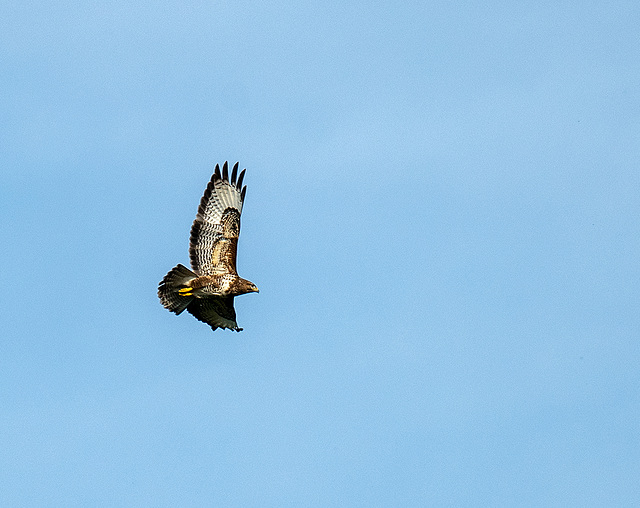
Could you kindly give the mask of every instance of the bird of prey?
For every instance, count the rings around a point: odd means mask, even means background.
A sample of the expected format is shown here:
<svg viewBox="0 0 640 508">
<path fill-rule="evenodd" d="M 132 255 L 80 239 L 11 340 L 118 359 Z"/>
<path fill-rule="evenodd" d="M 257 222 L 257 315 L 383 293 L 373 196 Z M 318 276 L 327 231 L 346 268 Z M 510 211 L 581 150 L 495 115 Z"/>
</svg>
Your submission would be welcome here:
<svg viewBox="0 0 640 508">
<path fill-rule="evenodd" d="M 190 256 L 191 270 L 181 264 L 171 269 L 159 284 L 158 295 L 163 306 L 178 315 L 186 309 L 190 313 L 197 319 L 210 325 L 213 330 L 220 328 L 242 332 L 236 321 L 236 314 L 233 304 L 235 296 L 259 291 L 255 284 L 238 276 L 236 268 L 236 259 L 238 239 L 240 230 L 240 219 L 246 191 L 242 184 L 246 169 L 238 175 L 238 162 L 234 166 L 229 179 L 228 162 L 224 162 L 221 172 L 218 164 L 201 200 L 196 217 L 191 228 L 189 252 Z"/>
</svg>

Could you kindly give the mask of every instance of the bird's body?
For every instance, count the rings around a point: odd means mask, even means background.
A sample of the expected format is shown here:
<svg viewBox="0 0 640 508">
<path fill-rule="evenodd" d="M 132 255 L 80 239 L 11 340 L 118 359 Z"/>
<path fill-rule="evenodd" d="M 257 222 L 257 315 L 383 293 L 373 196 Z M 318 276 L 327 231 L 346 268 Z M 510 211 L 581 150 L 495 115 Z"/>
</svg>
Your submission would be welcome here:
<svg viewBox="0 0 640 508">
<path fill-rule="evenodd" d="M 187 310 L 199 320 L 208 323 L 213 329 L 224 328 L 241 331 L 237 324 L 233 301 L 234 296 L 258 291 L 257 287 L 251 282 L 238 276 L 236 269 L 237 246 L 240 229 L 240 218 L 246 190 L 242 185 L 245 169 L 237 176 L 238 163 L 234 165 L 230 180 L 226 161 L 221 172 L 218 164 L 201 200 L 197 215 L 191 229 L 190 250 L 191 270 L 180 264 L 173 268 L 159 284 L 158 295 L 164 307 L 177 314 Z"/>
</svg>

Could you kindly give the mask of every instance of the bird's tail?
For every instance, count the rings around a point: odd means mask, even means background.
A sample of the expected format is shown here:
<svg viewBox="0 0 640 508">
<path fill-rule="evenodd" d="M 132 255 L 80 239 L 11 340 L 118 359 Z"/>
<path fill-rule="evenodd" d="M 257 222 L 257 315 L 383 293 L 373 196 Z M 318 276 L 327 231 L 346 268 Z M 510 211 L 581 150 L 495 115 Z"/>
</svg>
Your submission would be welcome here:
<svg viewBox="0 0 640 508">
<path fill-rule="evenodd" d="M 170 270 L 160 283 L 158 289 L 158 295 L 164 307 L 174 313 L 179 314 L 184 311 L 194 298 L 182 292 L 182 295 L 179 290 L 187 285 L 188 282 L 196 278 L 196 274 L 181 264 Z"/>
</svg>

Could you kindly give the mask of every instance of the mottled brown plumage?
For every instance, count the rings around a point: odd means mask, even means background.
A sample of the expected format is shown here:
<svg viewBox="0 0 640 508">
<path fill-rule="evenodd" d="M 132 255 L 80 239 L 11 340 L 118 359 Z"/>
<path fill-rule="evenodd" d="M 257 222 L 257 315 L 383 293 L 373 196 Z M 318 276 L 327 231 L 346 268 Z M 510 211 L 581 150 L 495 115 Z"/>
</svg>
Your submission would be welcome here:
<svg viewBox="0 0 640 508">
<path fill-rule="evenodd" d="M 241 331 L 237 324 L 233 301 L 234 297 L 245 293 L 258 292 L 258 288 L 251 282 L 238 276 L 236 268 L 236 257 L 242 209 L 247 186 L 242 187 L 245 169 L 237 179 L 238 162 L 234 165 L 230 180 L 227 162 L 224 162 L 221 173 L 218 165 L 203 195 L 191 230 L 189 251 L 192 271 L 180 264 L 173 268 L 159 284 L 158 295 L 164 307 L 178 315 L 186 309 L 197 319 L 210 325 L 212 329 L 223 328 Z"/>
</svg>

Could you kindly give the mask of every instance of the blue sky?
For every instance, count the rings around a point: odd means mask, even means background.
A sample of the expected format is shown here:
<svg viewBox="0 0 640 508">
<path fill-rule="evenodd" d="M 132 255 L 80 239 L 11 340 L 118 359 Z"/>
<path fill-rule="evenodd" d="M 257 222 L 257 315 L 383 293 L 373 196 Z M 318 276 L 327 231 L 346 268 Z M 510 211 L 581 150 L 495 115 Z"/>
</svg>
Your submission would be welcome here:
<svg viewBox="0 0 640 508">
<path fill-rule="evenodd" d="M 632 506 L 640 502 L 640 331 L 639 302 L 640 8 L 636 2 L 165 2 L 4 2 L 0 8 L 0 213 L 2 302 L 0 372 L 0 504 L 6 506 Z M 211 330 L 188 315 L 174 316 L 162 308 L 156 296 L 157 283 L 174 264 L 188 262 L 188 231 L 215 163 L 229 160 L 247 168 L 247 190 L 238 260 L 240 274 L 259 285 L 261 293 L 235 299 L 241 333 Z"/>
</svg>

